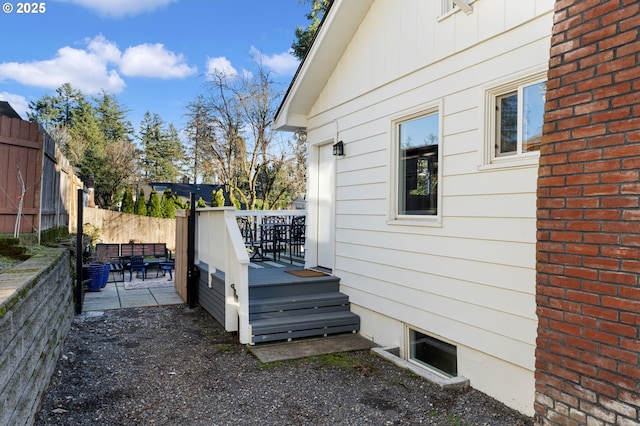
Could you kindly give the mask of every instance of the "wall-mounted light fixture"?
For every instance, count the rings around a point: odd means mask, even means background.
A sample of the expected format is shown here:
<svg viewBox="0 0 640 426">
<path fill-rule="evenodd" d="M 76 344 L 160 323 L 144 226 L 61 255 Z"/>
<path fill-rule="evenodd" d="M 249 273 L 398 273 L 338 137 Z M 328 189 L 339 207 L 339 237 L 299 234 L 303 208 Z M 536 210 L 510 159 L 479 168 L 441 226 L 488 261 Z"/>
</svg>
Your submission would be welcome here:
<svg viewBox="0 0 640 426">
<path fill-rule="evenodd" d="M 344 156 L 344 145 L 343 141 L 340 141 L 333 145 L 333 155 L 336 156 Z"/>
<path fill-rule="evenodd" d="M 303 130 L 298 130 L 294 132 L 293 136 L 294 140 L 300 140 L 301 142 L 305 142 L 307 138 L 307 132 Z"/>
</svg>

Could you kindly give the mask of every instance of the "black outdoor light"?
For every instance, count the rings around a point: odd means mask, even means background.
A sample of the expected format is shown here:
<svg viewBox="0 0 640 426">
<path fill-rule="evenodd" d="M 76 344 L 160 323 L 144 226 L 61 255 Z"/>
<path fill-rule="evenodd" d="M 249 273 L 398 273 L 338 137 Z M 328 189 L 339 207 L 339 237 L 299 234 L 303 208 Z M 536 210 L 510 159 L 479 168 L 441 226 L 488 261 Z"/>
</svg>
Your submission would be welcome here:
<svg viewBox="0 0 640 426">
<path fill-rule="evenodd" d="M 336 156 L 343 156 L 344 154 L 344 145 L 343 141 L 340 141 L 333 145 L 333 155 Z"/>
</svg>

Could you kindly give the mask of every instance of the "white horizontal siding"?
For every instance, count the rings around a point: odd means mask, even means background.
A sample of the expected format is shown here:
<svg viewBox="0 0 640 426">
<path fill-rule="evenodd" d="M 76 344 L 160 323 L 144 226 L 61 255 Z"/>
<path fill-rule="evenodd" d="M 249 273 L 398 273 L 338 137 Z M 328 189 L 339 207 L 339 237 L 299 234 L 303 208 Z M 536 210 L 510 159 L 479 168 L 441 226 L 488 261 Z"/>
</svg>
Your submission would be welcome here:
<svg viewBox="0 0 640 426">
<path fill-rule="evenodd" d="M 309 144 L 326 142 L 328 136 L 345 142 L 345 156 L 336 160 L 335 225 L 335 271 L 354 305 L 443 337 L 457 344 L 533 371 L 536 330 L 535 301 L 535 202 L 537 165 L 507 168 L 483 168 L 485 114 L 485 91 L 499 81 L 547 63 L 554 0 L 480 0 L 473 3 L 473 14 L 456 13 L 438 22 L 437 2 L 420 0 L 379 0 L 374 3 L 309 115 Z M 436 227 L 419 220 L 415 226 L 388 220 L 394 216 L 391 200 L 396 182 L 391 175 L 393 152 L 397 147 L 391 136 L 393 121 L 436 105 L 442 105 L 442 183 L 441 221 Z"/>
<path fill-rule="evenodd" d="M 374 280 L 367 276 L 362 276 L 350 273 L 342 273 L 341 280 L 360 284 L 358 288 L 350 287 L 346 289 L 353 304 L 361 305 L 378 312 L 388 312 L 402 322 L 419 327 L 428 326 L 429 332 L 457 342 L 463 342 L 462 344 L 532 371 L 534 367 L 534 349 L 536 321 L 504 314 L 496 316 L 496 313 L 473 305 L 450 303 L 447 299 L 418 292 L 409 289 L 397 288 L 390 286 L 380 286 L 379 280 Z M 524 338 L 534 334 L 534 338 L 527 342 L 509 337 L 508 333 L 514 333 Z M 492 316 L 489 328 L 483 328 L 478 320 Z M 503 322 L 511 322 L 521 328 L 522 332 L 514 327 L 495 325 Z M 451 319 L 451 309 L 461 314 Z M 380 290 L 379 294 L 371 293 L 372 289 Z M 394 291 L 403 290 L 397 297 Z"/>
</svg>

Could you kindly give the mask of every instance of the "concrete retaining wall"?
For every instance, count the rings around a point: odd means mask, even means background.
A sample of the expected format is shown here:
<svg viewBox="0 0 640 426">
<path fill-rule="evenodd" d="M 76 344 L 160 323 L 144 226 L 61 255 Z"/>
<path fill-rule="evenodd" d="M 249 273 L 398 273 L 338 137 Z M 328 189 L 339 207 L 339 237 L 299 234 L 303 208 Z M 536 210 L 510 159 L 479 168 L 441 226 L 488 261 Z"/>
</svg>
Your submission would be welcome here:
<svg viewBox="0 0 640 426">
<path fill-rule="evenodd" d="M 61 249 L 45 248 L 36 256 L 0 274 L 0 425 L 28 425 L 32 424 L 43 393 L 49 382 L 74 315 L 73 290 L 68 251 Z"/>
</svg>

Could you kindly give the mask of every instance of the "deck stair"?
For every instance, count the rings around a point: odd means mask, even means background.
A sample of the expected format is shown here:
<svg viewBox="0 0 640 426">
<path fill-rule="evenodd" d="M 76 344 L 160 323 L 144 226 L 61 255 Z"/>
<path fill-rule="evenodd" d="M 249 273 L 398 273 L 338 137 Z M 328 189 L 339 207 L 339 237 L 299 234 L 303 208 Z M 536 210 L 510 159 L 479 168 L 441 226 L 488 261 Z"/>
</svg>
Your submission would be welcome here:
<svg viewBox="0 0 640 426">
<path fill-rule="evenodd" d="M 258 343 L 307 337 L 324 336 L 330 334 L 360 331 L 360 317 L 350 311 L 349 297 L 339 291 L 339 278 L 332 276 L 317 277 L 300 279 L 287 274 L 280 274 L 278 278 L 255 284 L 250 279 L 249 300 L 249 321 L 252 331 L 252 343 Z"/>
</svg>

